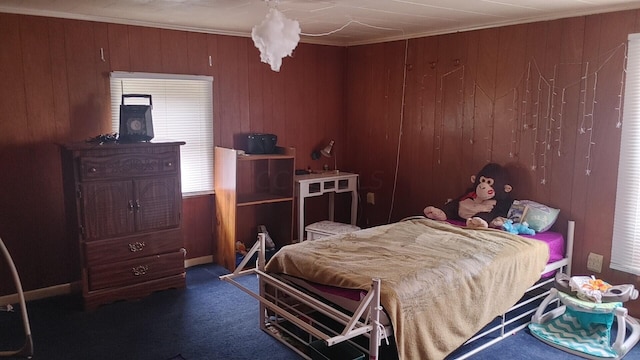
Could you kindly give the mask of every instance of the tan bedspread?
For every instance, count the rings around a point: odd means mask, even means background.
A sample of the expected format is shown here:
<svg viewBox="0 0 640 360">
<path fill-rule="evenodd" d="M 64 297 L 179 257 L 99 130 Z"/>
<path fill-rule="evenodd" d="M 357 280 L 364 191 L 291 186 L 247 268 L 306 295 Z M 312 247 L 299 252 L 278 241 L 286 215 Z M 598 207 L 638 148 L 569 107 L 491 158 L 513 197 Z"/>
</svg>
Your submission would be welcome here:
<svg viewBox="0 0 640 360">
<path fill-rule="evenodd" d="M 545 243 L 510 234 L 499 230 L 475 230 L 459 228 L 445 223 L 425 219 L 408 221 L 366 229 L 347 235 L 339 235 L 283 247 L 267 265 L 267 272 L 284 273 L 326 285 L 369 290 L 372 278 L 381 278 L 381 301 L 392 322 L 400 359 L 443 359 L 497 316 L 503 313 L 520 299 L 528 287 L 537 281 L 547 262 L 549 251 Z"/>
</svg>

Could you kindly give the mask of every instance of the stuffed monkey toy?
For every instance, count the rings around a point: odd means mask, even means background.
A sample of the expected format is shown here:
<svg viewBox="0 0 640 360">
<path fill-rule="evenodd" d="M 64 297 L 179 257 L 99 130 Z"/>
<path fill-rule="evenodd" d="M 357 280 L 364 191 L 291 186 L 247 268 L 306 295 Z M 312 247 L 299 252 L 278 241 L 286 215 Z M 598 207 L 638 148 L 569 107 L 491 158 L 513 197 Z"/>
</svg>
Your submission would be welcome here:
<svg viewBox="0 0 640 360">
<path fill-rule="evenodd" d="M 466 221 L 467 226 L 476 228 L 499 227 L 503 224 L 513 200 L 510 196 L 513 187 L 509 184 L 508 173 L 501 165 L 494 163 L 489 163 L 482 168 L 478 174 L 470 176 L 473 187 L 468 189 L 463 195 L 446 203 L 441 209 L 433 206 L 427 206 L 424 210 L 425 216 L 431 219 L 443 221 L 449 219 Z"/>
</svg>

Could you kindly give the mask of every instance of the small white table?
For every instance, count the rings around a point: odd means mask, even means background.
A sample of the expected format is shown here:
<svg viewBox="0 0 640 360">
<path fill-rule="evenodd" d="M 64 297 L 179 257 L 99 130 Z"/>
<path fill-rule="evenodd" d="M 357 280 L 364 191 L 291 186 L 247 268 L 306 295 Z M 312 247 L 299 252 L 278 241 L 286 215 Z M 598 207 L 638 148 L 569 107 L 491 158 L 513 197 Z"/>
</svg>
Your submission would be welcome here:
<svg viewBox="0 0 640 360">
<path fill-rule="evenodd" d="M 351 192 L 352 196 L 351 207 L 351 225 L 356 225 L 358 200 L 357 187 L 358 174 L 343 172 L 328 171 L 326 172 L 314 173 L 303 175 L 295 175 L 296 196 L 298 197 L 298 242 L 304 240 L 304 230 L 305 226 L 304 219 L 304 213 L 305 209 L 304 202 L 307 197 L 320 196 L 327 193 L 329 194 L 329 220 L 334 221 L 334 197 L 335 193 Z"/>
<path fill-rule="evenodd" d="M 333 221 L 324 220 L 305 226 L 306 240 L 312 240 L 334 235 L 348 233 L 360 230 L 359 226 L 353 225 L 333 222 Z"/>
</svg>

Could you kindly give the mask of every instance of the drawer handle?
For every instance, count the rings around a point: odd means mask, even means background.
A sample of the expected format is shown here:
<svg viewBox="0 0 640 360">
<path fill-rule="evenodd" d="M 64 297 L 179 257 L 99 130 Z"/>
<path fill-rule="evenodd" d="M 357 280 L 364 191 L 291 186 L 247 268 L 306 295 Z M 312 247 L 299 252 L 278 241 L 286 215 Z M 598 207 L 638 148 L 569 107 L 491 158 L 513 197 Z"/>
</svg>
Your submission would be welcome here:
<svg viewBox="0 0 640 360">
<path fill-rule="evenodd" d="M 166 163 L 167 168 L 168 167 L 172 167 L 173 165 L 173 163 L 169 161 L 169 162 Z"/>
<path fill-rule="evenodd" d="M 129 248 L 131 252 L 135 252 L 142 251 L 146 245 L 145 242 L 137 242 L 133 243 L 129 243 Z"/>
<path fill-rule="evenodd" d="M 89 173 L 96 173 L 97 171 L 98 170 L 94 167 L 90 167 L 92 168 L 89 168 Z"/>
<path fill-rule="evenodd" d="M 136 276 L 145 275 L 147 272 L 149 268 L 149 267 L 145 265 L 142 265 L 132 268 L 133 275 Z"/>
<path fill-rule="evenodd" d="M 134 208 L 134 205 L 132 200 L 129 200 L 128 202 L 128 206 L 129 212 L 132 212 Z"/>
<path fill-rule="evenodd" d="M 140 202 L 137 198 L 135 201 L 135 206 L 136 210 L 140 210 L 141 206 Z"/>
</svg>

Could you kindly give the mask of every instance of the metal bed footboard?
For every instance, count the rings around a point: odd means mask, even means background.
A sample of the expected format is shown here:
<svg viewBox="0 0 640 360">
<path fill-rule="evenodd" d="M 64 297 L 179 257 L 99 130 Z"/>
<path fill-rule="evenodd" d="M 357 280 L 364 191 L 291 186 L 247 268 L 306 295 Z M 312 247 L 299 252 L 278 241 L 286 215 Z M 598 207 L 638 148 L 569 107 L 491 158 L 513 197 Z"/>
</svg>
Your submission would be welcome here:
<svg viewBox="0 0 640 360">
<path fill-rule="evenodd" d="M 353 314 L 343 312 L 321 301 L 269 274 L 264 272 L 265 260 L 265 237 L 260 233 L 257 241 L 234 272 L 219 278 L 225 281 L 230 282 L 250 295 L 259 300 L 261 318 L 260 327 L 269 334 L 291 348 L 305 358 L 310 358 L 307 354 L 281 337 L 276 333 L 283 332 L 300 343 L 308 346 L 315 338 L 324 341 L 328 347 L 363 335 L 369 338 L 368 350 L 357 344 L 351 343 L 363 352 L 368 352 L 369 360 L 379 359 L 379 347 L 383 339 L 388 339 L 392 333 L 391 328 L 382 326 L 380 322 L 380 311 L 383 311 L 380 301 L 380 279 L 372 279 L 371 289 Z M 536 307 L 517 313 L 520 308 L 545 298 L 549 293 L 555 278 L 551 277 L 538 282 L 528 289 L 525 295 L 535 291 L 540 292 L 527 299 L 517 303 L 501 316 L 499 324 L 481 331 L 462 345 L 465 346 L 499 331 L 498 336 L 454 358 L 458 360 L 466 359 L 522 330 L 528 326 L 532 314 L 536 312 Z M 562 271 L 570 276 L 573 249 L 575 222 L 569 220 L 564 258 L 546 266 L 541 275 L 554 271 Z M 307 309 L 311 309 L 344 326 L 339 333 L 308 316 Z M 247 274 L 256 274 L 260 280 L 259 295 L 233 279 Z M 286 320 L 308 334 L 305 338 L 281 325 Z M 258 252 L 257 268 L 243 270 L 249 260 Z M 513 327 L 509 326 L 523 320 L 527 315 L 529 319 Z M 272 287 L 274 294 L 265 291 L 266 286 Z M 517 314 L 509 318 L 513 313 Z"/>
<path fill-rule="evenodd" d="M 354 313 L 346 313 L 323 302 L 269 274 L 264 272 L 265 261 L 264 250 L 265 234 L 259 234 L 257 242 L 246 254 L 244 259 L 232 274 L 220 276 L 220 279 L 231 283 L 256 299 L 260 302 L 260 314 L 265 317 L 260 322 L 260 327 L 268 333 L 306 358 L 310 358 L 304 351 L 280 338 L 270 327 L 276 328 L 278 332 L 284 332 L 304 345 L 309 345 L 315 339 L 321 340 L 328 346 L 332 346 L 354 338 L 363 335 L 369 338 L 369 346 L 368 350 L 354 343 L 351 344 L 369 353 L 369 359 L 378 359 L 380 341 L 387 337 L 389 329 L 384 327 L 380 322 L 380 312 L 383 308 L 380 304 L 380 279 L 372 279 L 372 285 Z M 259 294 L 239 283 L 235 278 L 253 273 L 258 276 L 260 281 Z M 309 309 L 326 317 L 336 323 L 341 324 L 342 328 L 339 332 L 312 318 L 305 309 Z M 309 336 L 305 339 L 280 324 L 287 320 Z M 243 269 L 256 252 L 258 253 L 257 268 Z M 267 291 L 269 286 L 273 293 Z"/>
</svg>

